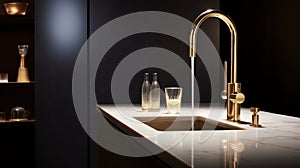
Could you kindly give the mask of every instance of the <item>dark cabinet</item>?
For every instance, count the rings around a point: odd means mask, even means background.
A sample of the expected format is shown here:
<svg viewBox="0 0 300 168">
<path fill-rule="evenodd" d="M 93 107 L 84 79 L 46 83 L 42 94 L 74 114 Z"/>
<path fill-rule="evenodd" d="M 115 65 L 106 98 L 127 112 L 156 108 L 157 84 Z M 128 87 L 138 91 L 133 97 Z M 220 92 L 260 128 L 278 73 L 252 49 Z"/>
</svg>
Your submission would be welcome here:
<svg viewBox="0 0 300 168">
<path fill-rule="evenodd" d="M 26 15 L 7 15 L 4 10 L 3 2 L 1 2 L 0 7 L 0 73 L 8 73 L 8 83 L 0 83 L 0 110 L 9 113 L 12 107 L 18 106 L 22 106 L 30 111 L 35 112 L 34 107 L 34 83 L 35 79 L 34 72 L 34 11 L 34 1 L 30 1 L 27 11 Z M 27 67 L 30 81 L 30 83 L 16 83 L 18 74 L 18 69 L 20 65 L 20 56 L 18 52 L 18 45 L 27 43 L 28 47 L 28 52 L 25 58 L 25 66 Z"/>
<path fill-rule="evenodd" d="M 0 73 L 8 73 L 8 83 L 0 83 L 0 112 L 5 112 L 7 121 L 9 118 L 11 109 L 16 106 L 21 106 L 28 110 L 33 114 L 31 119 L 34 119 L 35 110 L 34 105 L 34 85 L 35 87 L 34 65 L 34 1 L 31 0 L 25 16 L 17 15 L 8 15 L 4 12 L 5 9 L 3 5 L 4 1 L 1 1 L 0 6 Z M 27 120 L 20 122 L 0 121 L 0 131 L 1 135 L 0 137 L 1 151 L 0 155 L 1 167 L 8 167 L 12 168 L 23 167 L 34 167 L 35 161 L 35 120 Z M 25 66 L 28 68 L 30 83 L 17 83 L 18 70 L 20 63 L 20 56 L 18 52 L 18 45 L 25 44 L 29 45 L 28 52 L 25 59 Z"/>
<path fill-rule="evenodd" d="M 35 123 L 32 119 L 27 121 L 19 122 L 0 122 L 0 129 L 1 135 L 0 137 L 1 151 L 0 155 L 1 167 L 6 168 L 4 167 L 11 168 L 30 167 L 34 167 L 35 161 L 35 138 L 34 140 L 35 132 Z"/>
</svg>

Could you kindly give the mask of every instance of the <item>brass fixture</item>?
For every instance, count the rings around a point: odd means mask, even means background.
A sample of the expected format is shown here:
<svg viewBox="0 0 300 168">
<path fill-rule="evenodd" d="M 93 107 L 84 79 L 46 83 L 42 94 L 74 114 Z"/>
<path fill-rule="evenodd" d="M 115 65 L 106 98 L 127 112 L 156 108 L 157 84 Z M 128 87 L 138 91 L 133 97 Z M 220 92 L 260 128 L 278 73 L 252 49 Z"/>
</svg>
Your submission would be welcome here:
<svg viewBox="0 0 300 168">
<path fill-rule="evenodd" d="M 200 27 L 203 23 L 203 22 L 209 18 L 218 18 L 225 22 L 229 29 L 230 29 L 231 35 L 231 59 L 230 66 L 231 64 L 230 75 L 230 83 L 227 83 L 227 87 L 223 93 L 227 93 L 227 97 L 224 98 L 227 99 L 227 120 L 235 121 L 236 122 L 240 121 L 240 104 L 244 102 L 245 98 L 244 94 L 241 93 L 241 84 L 237 82 L 237 33 L 236 28 L 233 22 L 230 17 L 229 17 L 221 11 L 213 9 L 208 9 L 199 15 L 194 22 L 194 24 L 190 34 L 190 57 L 196 57 L 196 41 L 197 33 Z M 225 78 L 223 79 L 227 78 L 227 74 Z"/>
<path fill-rule="evenodd" d="M 29 4 L 30 3 L 24 2 L 12 2 L 10 3 L 4 3 L 3 5 L 5 6 L 6 12 L 7 14 L 12 15 L 25 15 L 26 13 L 27 8 Z"/>
<path fill-rule="evenodd" d="M 256 127 L 260 127 L 259 122 L 259 115 L 257 113 L 261 110 L 259 108 L 255 107 L 251 107 L 250 110 L 252 113 L 253 111 L 252 120 L 251 126 Z"/>
</svg>

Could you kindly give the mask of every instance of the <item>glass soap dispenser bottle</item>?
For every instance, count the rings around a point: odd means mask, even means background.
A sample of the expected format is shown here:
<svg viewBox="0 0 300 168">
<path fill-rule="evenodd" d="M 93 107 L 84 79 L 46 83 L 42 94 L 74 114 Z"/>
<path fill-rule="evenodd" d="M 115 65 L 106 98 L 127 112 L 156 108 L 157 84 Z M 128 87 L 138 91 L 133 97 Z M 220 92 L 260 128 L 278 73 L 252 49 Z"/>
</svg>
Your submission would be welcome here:
<svg viewBox="0 0 300 168">
<path fill-rule="evenodd" d="M 150 110 L 151 107 L 150 102 L 150 88 L 149 75 L 148 73 L 144 73 L 144 80 L 142 86 L 141 94 L 142 104 L 141 102 L 142 106 L 142 111 L 146 111 Z"/>
<path fill-rule="evenodd" d="M 150 91 L 150 96 L 151 110 L 154 111 L 159 111 L 160 109 L 160 86 L 158 82 L 158 77 L 157 73 L 154 73 L 153 76 L 153 80 L 151 84 Z"/>
</svg>

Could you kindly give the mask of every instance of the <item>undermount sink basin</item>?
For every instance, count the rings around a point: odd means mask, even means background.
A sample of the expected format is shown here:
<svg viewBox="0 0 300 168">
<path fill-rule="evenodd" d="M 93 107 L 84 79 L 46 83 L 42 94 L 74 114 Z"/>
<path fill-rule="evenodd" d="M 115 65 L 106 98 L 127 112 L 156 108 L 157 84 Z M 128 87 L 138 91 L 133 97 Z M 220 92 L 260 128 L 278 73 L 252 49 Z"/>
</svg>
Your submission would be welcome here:
<svg viewBox="0 0 300 168">
<path fill-rule="evenodd" d="M 153 128 L 159 131 L 192 131 L 192 117 L 188 116 L 178 116 L 180 117 L 172 116 L 161 116 L 159 117 L 135 117 L 136 119 Z M 194 131 L 199 130 L 243 130 L 243 128 L 238 127 L 221 122 L 201 117 L 195 117 L 194 120 Z"/>
</svg>

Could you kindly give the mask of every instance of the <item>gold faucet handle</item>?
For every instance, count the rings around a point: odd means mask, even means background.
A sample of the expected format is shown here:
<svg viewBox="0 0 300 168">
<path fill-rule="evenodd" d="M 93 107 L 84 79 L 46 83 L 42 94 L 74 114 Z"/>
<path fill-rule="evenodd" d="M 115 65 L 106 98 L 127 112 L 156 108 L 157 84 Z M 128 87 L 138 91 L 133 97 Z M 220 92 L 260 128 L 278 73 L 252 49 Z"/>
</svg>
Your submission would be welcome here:
<svg viewBox="0 0 300 168">
<path fill-rule="evenodd" d="M 244 102 L 245 100 L 245 95 L 242 93 L 232 93 L 230 97 L 230 100 L 234 103 L 240 104 Z"/>
</svg>

